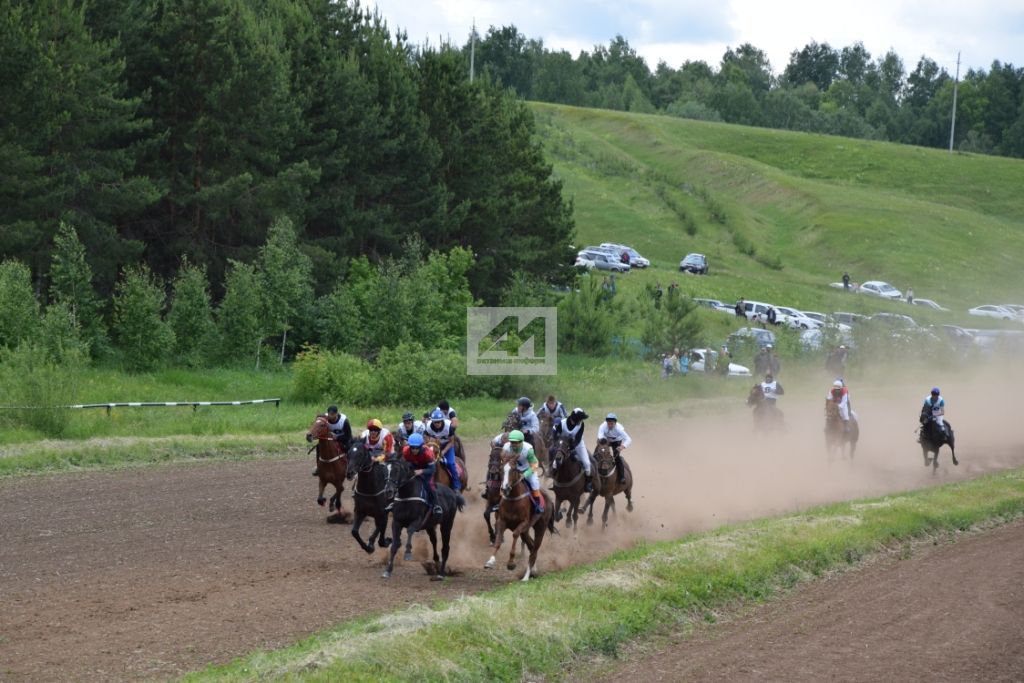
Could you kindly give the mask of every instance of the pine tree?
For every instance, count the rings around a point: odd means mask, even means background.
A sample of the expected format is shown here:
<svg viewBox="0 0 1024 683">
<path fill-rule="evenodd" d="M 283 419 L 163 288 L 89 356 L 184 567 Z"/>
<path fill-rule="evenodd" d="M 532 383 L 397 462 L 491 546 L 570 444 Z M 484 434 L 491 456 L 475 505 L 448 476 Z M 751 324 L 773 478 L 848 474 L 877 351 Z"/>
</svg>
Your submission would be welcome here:
<svg viewBox="0 0 1024 683">
<path fill-rule="evenodd" d="M 51 302 L 65 305 L 81 330 L 82 339 L 86 342 L 94 355 L 101 355 L 109 346 L 106 328 L 100 312 L 100 306 L 93 287 L 93 272 L 87 260 L 84 246 L 78 238 L 77 232 L 70 224 L 62 222 L 55 236 L 49 274 L 50 284 L 49 294 Z"/>
<path fill-rule="evenodd" d="M 33 294 L 30 268 L 20 261 L 8 259 L 0 263 L 0 348 L 15 348 L 20 342 L 34 337 L 40 322 L 39 306 Z"/>
<path fill-rule="evenodd" d="M 264 314 L 269 326 L 269 331 L 275 334 L 281 333 L 280 362 L 284 362 L 288 331 L 300 319 L 313 303 L 312 270 L 310 259 L 299 249 L 297 235 L 292 221 L 287 218 L 279 218 L 270 227 L 265 244 L 261 247 L 257 263 Z"/>
<path fill-rule="evenodd" d="M 252 358 L 256 367 L 259 368 L 260 350 L 265 333 L 265 308 L 262 300 L 258 275 L 254 267 L 248 264 L 230 260 L 225 281 L 225 293 L 217 312 L 217 318 L 223 362 L 230 364 L 246 364 L 243 359 Z"/>
<path fill-rule="evenodd" d="M 644 318 L 645 324 L 641 339 L 643 343 L 656 353 L 669 352 L 676 348 L 685 349 L 696 345 L 701 331 L 701 326 L 695 314 L 696 304 L 688 297 L 680 293 L 678 287 L 670 287 L 659 301 L 652 296 Z"/>
<path fill-rule="evenodd" d="M 190 367 L 199 367 L 206 364 L 215 345 L 215 333 L 206 268 L 189 264 L 187 257 L 183 257 L 181 267 L 172 285 L 172 298 L 170 310 L 168 314 L 168 322 L 175 335 L 175 356 L 178 361 Z"/>
<path fill-rule="evenodd" d="M 146 265 L 128 268 L 115 288 L 114 305 L 114 318 L 117 344 L 127 369 L 135 371 L 144 371 L 158 368 L 168 362 L 168 351 L 174 347 L 174 333 L 161 316 L 165 301 L 163 286 Z"/>
</svg>

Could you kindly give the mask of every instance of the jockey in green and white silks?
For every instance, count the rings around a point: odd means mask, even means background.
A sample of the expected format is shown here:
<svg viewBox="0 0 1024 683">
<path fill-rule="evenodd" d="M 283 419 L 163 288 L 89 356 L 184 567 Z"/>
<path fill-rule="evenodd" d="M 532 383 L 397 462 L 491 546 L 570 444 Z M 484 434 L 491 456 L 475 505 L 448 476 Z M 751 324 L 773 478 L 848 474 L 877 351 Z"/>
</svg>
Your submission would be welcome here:
<svg viewBox="0 0 1024 683">
<path fill-rule="evenodd" d="M 544 512 L 544 501 L 540 488 L 540 481 L 536 472 L 540 465 L 533 448 L 530 444 L 524 442 L 524 434 L 519 430 L 512 430 L 508 436 L 508 442 L 503 447 L 503 458 L 511 455 L 515 457 L 515 466 L 520 472 L 523 479 L 528 485 L 537 512 Z"/>
</svg>

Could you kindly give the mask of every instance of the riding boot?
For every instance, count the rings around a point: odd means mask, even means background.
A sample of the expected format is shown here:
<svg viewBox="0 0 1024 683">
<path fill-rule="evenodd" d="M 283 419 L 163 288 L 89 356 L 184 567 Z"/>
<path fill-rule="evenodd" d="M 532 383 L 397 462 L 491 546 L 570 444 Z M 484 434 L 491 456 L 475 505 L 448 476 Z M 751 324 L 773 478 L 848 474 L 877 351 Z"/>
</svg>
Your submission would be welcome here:
<svg viewBox="0 0 1024 683">
<path fill-rule="evenodd" d="M 615 455 L 615 466 L 618 480 L 620 483 L 624 483 L 624 468 L 623 461 L 620 455 Z"/>
<path fill-rule="evenodd" d="M 593 483 L 590 475 L 585 475 L 585 493 L 589 493 L 593 492 Z"/>
<path fill-rule="evenodd" d="M 544 499 L 542 495 L 540 489 L 531 491 L 534 507 L 537 514 L 543 514 L 545 510 Z"/>
</svg>

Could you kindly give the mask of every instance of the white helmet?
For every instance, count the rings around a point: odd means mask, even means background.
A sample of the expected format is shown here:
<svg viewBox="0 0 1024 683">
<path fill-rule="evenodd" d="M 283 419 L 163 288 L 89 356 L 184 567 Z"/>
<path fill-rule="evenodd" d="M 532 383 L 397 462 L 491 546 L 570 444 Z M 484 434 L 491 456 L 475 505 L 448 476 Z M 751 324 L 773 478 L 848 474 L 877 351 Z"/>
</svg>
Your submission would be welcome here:
<svg viewBox="0 0 1024 683">
<path fill-rule="evenodd" d="M 837 379 L 833 382 L 833 387 L 840 388 L 842 388 L 844 385 L 842 381 L 843 380 Z"/>
</svg>

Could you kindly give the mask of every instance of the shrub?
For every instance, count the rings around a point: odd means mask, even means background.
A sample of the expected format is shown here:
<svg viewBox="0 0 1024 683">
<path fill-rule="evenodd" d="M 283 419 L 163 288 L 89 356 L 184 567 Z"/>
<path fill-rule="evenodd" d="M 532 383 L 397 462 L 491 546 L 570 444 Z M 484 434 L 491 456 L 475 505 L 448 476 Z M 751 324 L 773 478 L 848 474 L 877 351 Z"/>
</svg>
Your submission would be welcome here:
<svg viewBox="0 0 1024 683">
<path fill-rule="evenodd" d="M 118 344 L 126 369 L 140 371 L 156 369 L 167 362 L 167 352 L 174 346 L 174 334 L 170 327 L 161 317 L 165 298 L 162 283 L 144 266 L 127 269 L 115 288 L 114 313 Z"/>
<path fill-rule="evenodd" d="M 22 341 L 33 337 L 39 325 L 39 306 L 34 297 L 31 280 L 31 273 L 27 265 L 15 260 L 5 260 L 0 265 L 0 347 L 15 347 Z"/>
<path fill-rule="evenodd" d="M 9 420 L 37 430 L 46 437 L 59 438 L 65 435 L 68 425 L 68 410 L 63 406 L 76 402 L 81 371 L 85 363 L 85 357 L 82 353 L 65 348 L 60 363 L 42 343 L 25 341 L 13 349 L 0 350 L 0 402 L 22 408 L 9 413 Z"/>
</svg>

